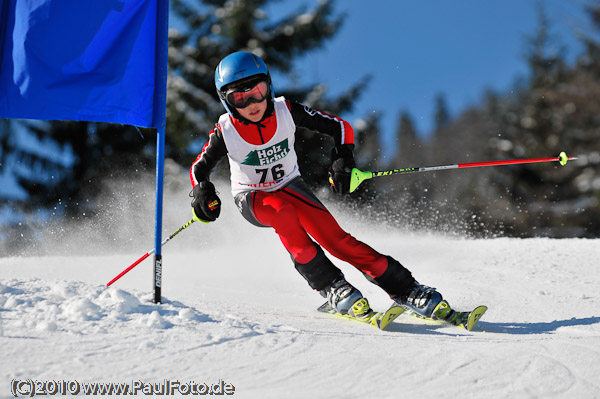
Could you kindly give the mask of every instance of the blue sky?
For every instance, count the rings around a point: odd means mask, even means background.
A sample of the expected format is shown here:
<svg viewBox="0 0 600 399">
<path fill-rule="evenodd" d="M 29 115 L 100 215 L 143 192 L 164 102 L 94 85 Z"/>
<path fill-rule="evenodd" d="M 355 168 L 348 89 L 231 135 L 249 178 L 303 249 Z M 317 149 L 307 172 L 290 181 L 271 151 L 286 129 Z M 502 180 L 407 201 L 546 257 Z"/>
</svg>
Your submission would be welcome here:
<svg viewBox="0 0 600 399">
<path fill-rule="evenodd" d="M 347 19 L 340 32 L 322 48 L 314 51 L 298 62 L 295 71 L 303 83 L 325 83 L 334 94 L 347 88 L 368 74 L 373 75 L 372 83 L 360 99 L 354 113 L 342 116 L 351 122 L 372 112 L 381 112 L 384 142 L 392 144 L 392 135 L 396 126 L 399 112 L 405 110 L 411 114 L 419 132 L 425 135 L 432 127 L 435 97 L 439 92 L 444 94 L 451 113 L 455 116 L 471 104 L 477 103 L 487 87 L 503 92 L 510 90 L 518 76 L 527 76 L 527 67 L 523 57 L 526 48 L 525 37 L 534 34 L 538 25 L 537 4 L 542 4 L 552 25 L 557 43 L 565 46 L 570 59 L 581 52 L 581 47 L 575 37 L 578 30 L 590 31 L 588 18 L 583 12 L 584 0 L 478 0 L 438 0 L 432 1 L 402 0 L 386 1 L 338 0 L 335 4 L 336 13 L 347 13 Z M 311 7 L 316 3 L 309 1 L 284 1 L 273 9 L 296 10 L 303 5 Z"/>
</svg>

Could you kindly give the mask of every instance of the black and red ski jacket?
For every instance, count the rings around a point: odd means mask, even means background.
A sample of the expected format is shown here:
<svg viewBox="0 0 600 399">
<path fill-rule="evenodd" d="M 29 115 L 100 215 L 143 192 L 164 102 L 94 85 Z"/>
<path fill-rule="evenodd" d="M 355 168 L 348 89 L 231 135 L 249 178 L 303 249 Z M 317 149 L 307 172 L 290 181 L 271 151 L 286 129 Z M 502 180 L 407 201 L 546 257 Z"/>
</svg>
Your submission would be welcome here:
<svg viewBox="0 0 600 399">
<path fill-rule="evenodd" d="M 330 115 L 322 111 L 313 109 L 305 105 L 287 100 L 286 103 L 296 126 L 304 128 L 333 137 L 336 148 L 350 147 L 350 152 L 354 145 L 354 134 L 353 129 L 349 123 L 341 118 Z M 190 168 L 190 180 L 194 188 L 199 182 L 209 180 L 210 174 L 219 161 L 228 153 L 220 126 L 218 125 L 210 132 L 208 142 L 204 145 L 203 149 Z M 259 145 L 266 143 L 272 138 L 276 131 L 277 127 L 276 117 L 270 106 L 266 116 L 258 123 L 243 122 L 230 116 L 237 131 L 243 139 L 252 144 Z"/>
</svg>

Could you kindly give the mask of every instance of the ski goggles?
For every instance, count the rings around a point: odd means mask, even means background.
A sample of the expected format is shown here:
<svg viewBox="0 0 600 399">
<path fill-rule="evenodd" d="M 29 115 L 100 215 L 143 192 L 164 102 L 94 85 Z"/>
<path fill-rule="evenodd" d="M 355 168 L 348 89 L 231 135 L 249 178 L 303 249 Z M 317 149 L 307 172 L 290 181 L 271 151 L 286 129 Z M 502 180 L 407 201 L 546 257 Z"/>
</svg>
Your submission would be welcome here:
<svg viewBox="0 0 600 399">
<path fill-rule="evenodd" d="M 253 102 L 259 103 L 266 99 L 269 93 L 269 88 L 267 82 L 263 80 L 251 82 L 244 86 L 232 88 L 228 90 L 224 93 L 226 102 L 233 107 L 242 109 L 247 107 Z"/>
</svg>

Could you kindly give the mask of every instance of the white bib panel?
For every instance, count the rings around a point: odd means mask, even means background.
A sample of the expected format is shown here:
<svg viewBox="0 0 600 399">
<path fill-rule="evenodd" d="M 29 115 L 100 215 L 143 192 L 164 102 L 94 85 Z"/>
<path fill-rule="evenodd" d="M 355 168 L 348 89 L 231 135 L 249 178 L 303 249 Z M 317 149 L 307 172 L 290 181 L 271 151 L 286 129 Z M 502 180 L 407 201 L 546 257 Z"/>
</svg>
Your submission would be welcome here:
<svg viewBox="0 0 600 399">
<path fill-rule="evenodd" d="M 281 188 L 294 178 L 300 175 L 297 160 L 297 155 L 294 148 L 296 126 L 285 102 L 284 97 L 279 97 L 274 100 L 274 107 L 277 126 L 275 134 L 266 144 L 254 145 L 245 141 L 238 133 L 230 119 L 228 114 L 224 114 L 220 117 L 219 121 L 228 153 L 230 167 L 232 191 L 233 195 L 246 191 L 260 190 L 265 191 L 274 191 Z"/>
</svg>

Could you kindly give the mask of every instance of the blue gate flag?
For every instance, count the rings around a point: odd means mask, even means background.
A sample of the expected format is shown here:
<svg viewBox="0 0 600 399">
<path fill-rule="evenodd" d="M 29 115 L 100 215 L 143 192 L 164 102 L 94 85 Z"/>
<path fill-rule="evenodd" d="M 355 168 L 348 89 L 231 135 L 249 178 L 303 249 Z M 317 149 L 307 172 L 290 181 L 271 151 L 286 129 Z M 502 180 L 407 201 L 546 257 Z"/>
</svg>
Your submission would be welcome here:
<svg viewBox="0 0 600 399">
<path fill-rule="evenodd" d="M 157 50 L 158 42 L 167 40 L 163 31 L 159 27 L 157 2 L 166 0 L 0 0 L 0 118 L 97 121 L 158 128 L 165 125 L 165 82 L 156 75 L 160 61 Z"/>
</svg>

